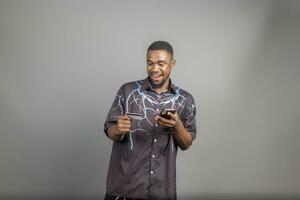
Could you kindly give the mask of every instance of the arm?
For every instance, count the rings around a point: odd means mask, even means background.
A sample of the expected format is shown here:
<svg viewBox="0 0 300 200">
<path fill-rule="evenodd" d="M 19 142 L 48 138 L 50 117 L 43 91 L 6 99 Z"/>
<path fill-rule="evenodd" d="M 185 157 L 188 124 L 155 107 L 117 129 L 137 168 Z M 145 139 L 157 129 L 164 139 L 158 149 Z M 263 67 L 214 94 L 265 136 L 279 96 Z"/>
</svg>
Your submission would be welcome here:
<svg viewBox="0 0 300 200">
<path fill-rule="evenodd" d="M 183 124 L 180 119 L 177 126 L 175 126 L 175 130 L 173 134 L 174 137 L 177 142 L 179 147 L 183 150 L 185 150 L 189 148 L 192 144 L 193 139 L 192 138 L 191 134 L 184 128 Z"/>
</svg>

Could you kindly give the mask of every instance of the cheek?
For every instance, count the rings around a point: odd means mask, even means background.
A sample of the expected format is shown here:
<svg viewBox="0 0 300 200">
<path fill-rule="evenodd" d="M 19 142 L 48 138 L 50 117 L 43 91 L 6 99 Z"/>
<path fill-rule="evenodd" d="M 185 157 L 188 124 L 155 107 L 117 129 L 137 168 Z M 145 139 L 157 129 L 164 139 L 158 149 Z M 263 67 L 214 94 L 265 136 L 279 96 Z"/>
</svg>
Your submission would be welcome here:
<svg viewBox="0 0 300 200">
<path fill-rule="evenodd" d="M 165 75 L 169 75 L 170 74 L 170 70 L 168 69 L 164 69 L 166 70 L 161 70 L 161 72 Z"/>
</svg>

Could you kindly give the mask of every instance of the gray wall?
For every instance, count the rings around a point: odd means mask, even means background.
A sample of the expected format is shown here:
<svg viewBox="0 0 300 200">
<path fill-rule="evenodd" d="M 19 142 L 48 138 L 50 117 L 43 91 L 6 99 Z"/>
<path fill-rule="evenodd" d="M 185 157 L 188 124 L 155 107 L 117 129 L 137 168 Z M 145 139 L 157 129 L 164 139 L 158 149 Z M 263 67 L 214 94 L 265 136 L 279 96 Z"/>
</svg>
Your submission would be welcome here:
<svg viewBox="0 0 300 200">
<path fill-rule="evenodd" d="M 270 197 L 296 198 L 300 196 L 300 164 L 299 149 L 300 111 L 299 107 L 300 95 L 300 22 L 300 5 L 298 1 L 165 1 L 10 1 L 0 0 L 0 7 L 0 197 L 7 197 L 84 197 L 102 197 L 105 191 L 105 183 L 112 142 L 104 136 L 103 125 L 106 115 L 118 88 L 124 82 L 146 77 L 145 53 L 148 46 L 154 40 L 168 40 L 174 46 L 177 65 L 172 74 L 173 82 L 194 94 L 198 109 L 197 117 L 198 136 L 190 150 L 178 153 L 178 195 L 180 199 L 207 197 Z"/>
</svg>

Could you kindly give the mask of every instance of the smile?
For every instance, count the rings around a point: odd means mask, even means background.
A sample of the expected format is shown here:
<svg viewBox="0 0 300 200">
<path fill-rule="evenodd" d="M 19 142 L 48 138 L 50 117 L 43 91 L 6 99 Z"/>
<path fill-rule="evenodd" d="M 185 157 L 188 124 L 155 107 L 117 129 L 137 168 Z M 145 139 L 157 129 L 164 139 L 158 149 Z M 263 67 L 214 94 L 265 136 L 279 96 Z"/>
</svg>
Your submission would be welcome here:
<svg viewBox="0 0 300 200">
<path fill-rule="evenodd" d="M 163 75 L 155 74 L 151 74 L 151 77 L 156 78 L 158 78 L 162 76 Z"/>
</svg>

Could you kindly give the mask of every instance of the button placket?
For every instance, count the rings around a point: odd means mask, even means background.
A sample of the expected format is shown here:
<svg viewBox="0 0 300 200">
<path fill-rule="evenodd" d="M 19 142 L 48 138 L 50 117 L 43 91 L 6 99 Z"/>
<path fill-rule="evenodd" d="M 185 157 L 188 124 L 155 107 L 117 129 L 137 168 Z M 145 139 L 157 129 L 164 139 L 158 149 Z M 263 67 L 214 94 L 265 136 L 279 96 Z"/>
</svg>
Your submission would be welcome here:
<svg viewBox="0 0 300 200">
<path fill-rule="evenodd" d="M 152 178 L 155 174 L 155 167 L 156 159 L 155 161 L 156 156 L 154 155 L 156 155 L 155 151 L 156 153 L 155 148 L 156 150 L 155 146 L 157 145 L 157 140 L 154 136 L 152 144 L 152 149 L 150 155 L 151 159 L 150 164 L 150 179 L 152 179 Z"/>
<path fill-rule="evenodd" d="M 150 173 L 149 171 L 150 179 L 150 185 L 149 187 L 150 189 L 152 180 L 156 175 L 157 174 L 156 169 L 156 162 L 157 162 L 156 158 L 157 152 L 156 154 L 158 142 L 157 135 L 157 131 L 159 131 L 158 123 L 154 122 L 154 131 L 152 141 L 152 147 L 149 157 L 150 155 Z M 157 104 L 155 108 L 154 107 L 155 112 L 154 116 L 155 118 L 158 114 L 159 115 L 160 110 L 159 108 L 158 101 Z M 149 193 L 151 193 L 150 190 Z"/>
</svg>

